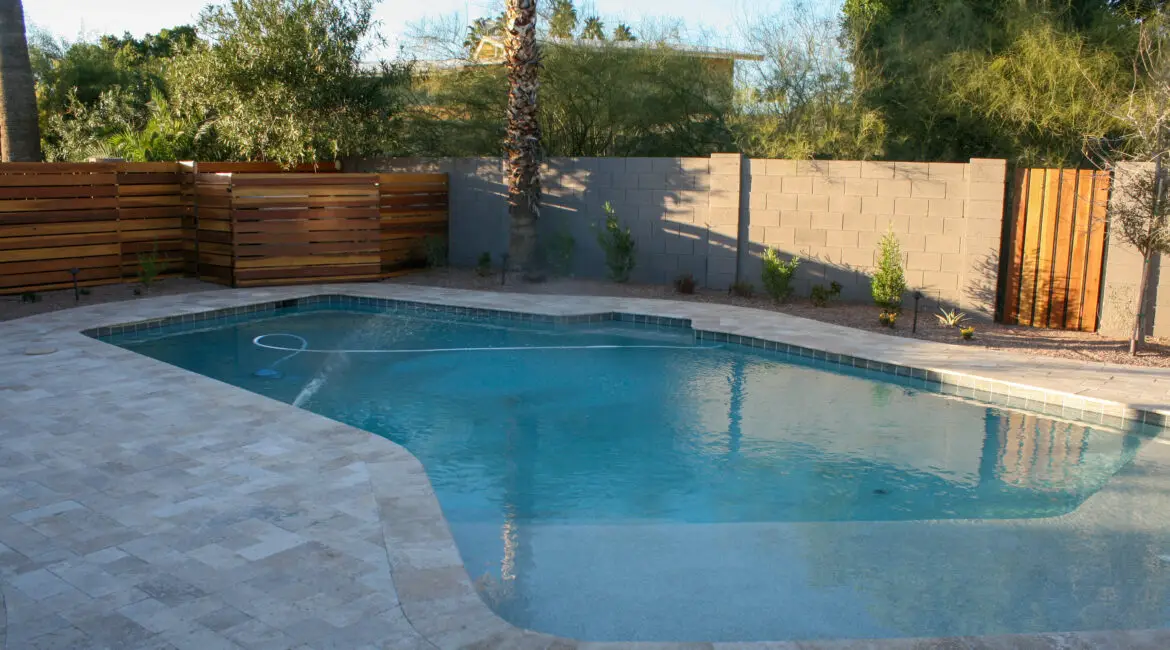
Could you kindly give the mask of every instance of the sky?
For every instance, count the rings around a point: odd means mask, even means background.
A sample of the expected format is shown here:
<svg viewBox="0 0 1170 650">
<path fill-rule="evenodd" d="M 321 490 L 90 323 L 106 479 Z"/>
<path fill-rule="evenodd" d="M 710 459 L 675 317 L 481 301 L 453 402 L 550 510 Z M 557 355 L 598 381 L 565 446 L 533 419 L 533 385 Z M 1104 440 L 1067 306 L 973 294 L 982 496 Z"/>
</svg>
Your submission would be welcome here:
<svg viewBox="0 0 1170 650">
<path fill-rule="evenodd" d="M 128 32 L 137 37 L 169 27 L 192 23 L 207 0 L 23 0 L 26 22 L 32 26 L 68 40 L 90 39 L 103 34 Z M 773 0 L 577 0 L 579 15 L 591 7 L 612 26 L 619 20 L 636 25 L 645 19 L 660 20 L 682 19 L 694 33 L 705 29 L 708 44 L 734 45 L 739 41 L 737 26 L 750 14 L 780 10 L 786 3 Z M 459 14 L 463 22 L 499 11 L 503 0 L 428 0 L 424 2 L 397 0 L 375 0 L 375 16 L 381 23 L 381 32 L 388 42 L 386 47 L 372 54 L 370 58 L 394 58 L 400 39 L 409 24 L 423 19 Z"/>
</svg>

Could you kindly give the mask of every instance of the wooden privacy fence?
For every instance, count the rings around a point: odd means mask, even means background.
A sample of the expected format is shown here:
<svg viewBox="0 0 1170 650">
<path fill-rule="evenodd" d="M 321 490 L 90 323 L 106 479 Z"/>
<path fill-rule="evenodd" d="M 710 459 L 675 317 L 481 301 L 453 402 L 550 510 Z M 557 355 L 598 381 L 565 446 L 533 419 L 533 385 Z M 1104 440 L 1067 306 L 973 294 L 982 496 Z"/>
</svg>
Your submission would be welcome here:
<svg viewBox="0 0 1170 650">
<path fill-rule="evenodd" d="M 1055 169 L 1019 169 L 1015 173 L 1011 188 L 1009 217 L 1003 251 L 1006 273 L 1002 319 L 1005 323 L 1096 332 L 1098 318 L 1106 237 L 1106 214 L 1110 189 L 1110 175 L 1107 171 Z"/>
<path fill-rule="evenodd" d="M 445 174 L 340 174 L 333 163 L 301 166 L 296 173 L 285 173 L 275 163 L 8 163 L 0 164 L 0 295 L 72 287 L 72 269 L 78 269 L 78 283 L 83 286 L 124 282 L 138 276 L 140 254 L 155 254 L 164 267 L 163 277 L 185 274 L 237 286 L 323 281 L 375 280 L 423 264 L 427 237 L 445 248 L 447 216 L 447 178 Z"/>
</svg>

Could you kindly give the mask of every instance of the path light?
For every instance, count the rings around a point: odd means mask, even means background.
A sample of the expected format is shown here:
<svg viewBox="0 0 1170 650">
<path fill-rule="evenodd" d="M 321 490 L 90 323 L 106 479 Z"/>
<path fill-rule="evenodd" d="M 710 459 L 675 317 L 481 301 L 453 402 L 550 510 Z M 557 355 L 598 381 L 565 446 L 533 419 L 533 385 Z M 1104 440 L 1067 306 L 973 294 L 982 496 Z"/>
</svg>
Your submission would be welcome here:
<svg viewBox="0 0 1170 650">
<path fill-rule="evenodd" d="M 80 296 L 78 282 L 78 276 L 80 269 L 76 267 L 69 269 L 69 271 L 72 275 L 72 279 L 75 296 L 75 302 L 79 302 Z"/>
<path fill-rule="evenodd" d="M 913 296 L 914 298 L 914 317 L 912 327 L 912 333 L 916 333 L 919 309 L 919 301 L 924 295 L 919 291 L 915 291 Z"/>
</svg>

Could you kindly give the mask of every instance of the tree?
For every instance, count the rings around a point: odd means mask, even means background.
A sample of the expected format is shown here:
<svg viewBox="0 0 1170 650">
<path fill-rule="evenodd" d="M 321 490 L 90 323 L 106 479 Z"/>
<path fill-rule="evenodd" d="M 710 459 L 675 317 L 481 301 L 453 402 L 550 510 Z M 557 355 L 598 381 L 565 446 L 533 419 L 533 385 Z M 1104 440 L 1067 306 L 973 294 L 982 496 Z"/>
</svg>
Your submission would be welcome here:
<svg viewBox="0 0 1170 650">
<path fill-rule="evenodd" d="M 41 160 L 40 138 L 34 79 L 31 67 L 21 0 L 0 0 L 0 159 L 7 161 L 35 162 Z"/>
<path fill-rule="evenodd" d="M 585 21 L 580 36 L 582 40 L 597 40 L 602 41 L 606 40 L 604 28 L 604 23 L 596 16 L 589 16 Z"/>
<path fill-rule="evenodd" d="M 630 27 L 624 23 L 620 23 L 613 29 L 612 40 L 616 42 L 632 42 L 637 40 Z"/>
<path fill-rule="evenodd" d="M 578 16 L 572 0 L 553 0 L 551 14 L 549 20 L 548 34 L 551 38 L 564 39 L 573 39 L 578 23 Z"/>
<path fill-rule="evenodd" d="M 204 9 L 197 29 L 209 40 L 189 50 L 175 60 L 167 75 L 172 99 L 178 113 L 194 115 L 212 130 L 233 158 L 277 161 L 287 164 L 382 152 L 392 134 L 408 71 L 383 64 L 375 71 L 362 66 L 361 57 L 370 41 L 375 39 L 371 0 L 231 0 L 229 4 Z"/>
<path fill-rule="evenodd" d="M 538 111 L 539 71 L 540 63 L 536 40 L 536 0 L 506 0 L 507 24 L 505 46 L 508 87 L 507 121 L 504 148 L 507 168 L 510 226 L 509 263 L 513 271 L 531 272 L 536 243 L 536 221 L 539 216 L 540 198 L 540 152 L 541 130 Z"/>
<path fill-rule="evenodd" d="M 467 35 L 463 43 L 465 49 L 468 56 L 472 55 L 480 42 L 487 38 L 499 38 L 504 36 L 506 28 L 504 13 L 494 18 L 478 18 L 468 28 Z"/>
</svg>

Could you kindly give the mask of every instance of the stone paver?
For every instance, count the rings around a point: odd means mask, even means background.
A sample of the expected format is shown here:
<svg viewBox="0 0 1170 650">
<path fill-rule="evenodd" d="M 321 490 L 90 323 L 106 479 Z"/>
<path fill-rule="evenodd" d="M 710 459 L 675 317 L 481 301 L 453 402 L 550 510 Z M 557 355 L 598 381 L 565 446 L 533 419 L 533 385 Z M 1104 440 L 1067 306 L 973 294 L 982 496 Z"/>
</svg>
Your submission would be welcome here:
<svg viewBox="0 0 1170 650">
<path fill-rule="evenodd" d="M 482 293 L 379 284 L 222 291 L 78 308 L 0 323 L 0 648 L 536 648 L 774 650 L 804 648 L 1170 648 L 1170 631 L 1149 631 L 984 638 L 780 643 L 653 644 L 586 643 L 520 630 L 501 620 L 484 605 L 472 587 L 421 464 L 402 447 L 376 436 L 83 336 L 82 329 L 301 296 L 336 293 L 556 314 L 623 311 L 691 319 L 696 328 L 775 340 L 885 362 L 1018 383 L 1153 412 L 1170 409 L 1170 371 L 1083 364 L 1057 359 L 1021 359 L 973 349 L 888 337 L 751 309 L 665 301 Z M 1116 507 L 1105 494 L 1101 507 Z M 25 354 L 51 347 L 52 354 Z"/>
</svg>

